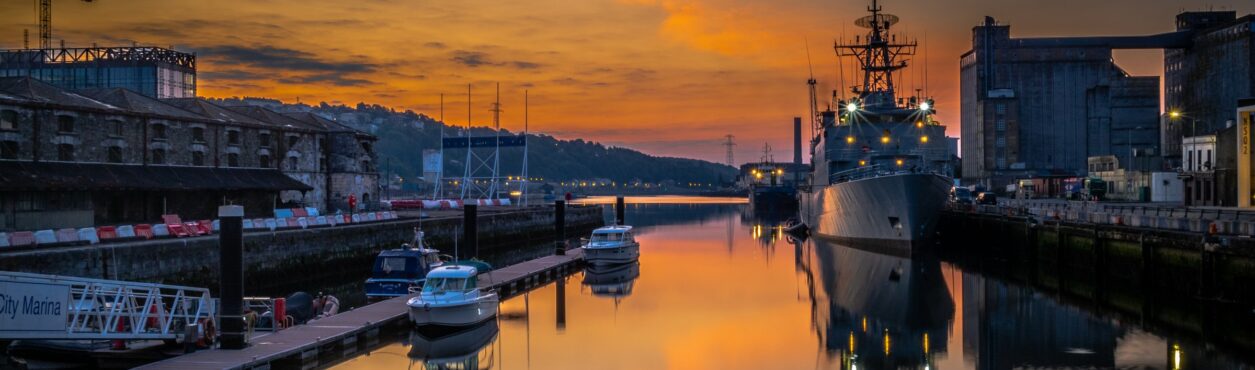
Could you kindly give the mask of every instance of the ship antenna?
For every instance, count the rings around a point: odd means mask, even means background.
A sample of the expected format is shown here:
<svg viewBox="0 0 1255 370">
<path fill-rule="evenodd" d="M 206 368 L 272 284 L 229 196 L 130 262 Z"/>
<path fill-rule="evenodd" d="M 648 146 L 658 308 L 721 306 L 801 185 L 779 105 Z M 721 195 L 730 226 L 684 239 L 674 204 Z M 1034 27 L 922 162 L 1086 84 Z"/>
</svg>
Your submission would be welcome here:
<svg viewBox="0 0 1255 370">
<path fill-rule="evenodd" d="M 809 42 L 807 38 L 804 38 L 805 47 L 808 61 L 809 77 L 807 81 L 809 92 L 809 125 L 809 137 L 813 139 L 815 136 L 816 127 L 817 118 L 816 120 L 817 111 L 816 107 L 817 103 L 816 85 L 817 81 L 814 77 L 813 70 L 813 65 L 809 48 Z"/>
</svg>

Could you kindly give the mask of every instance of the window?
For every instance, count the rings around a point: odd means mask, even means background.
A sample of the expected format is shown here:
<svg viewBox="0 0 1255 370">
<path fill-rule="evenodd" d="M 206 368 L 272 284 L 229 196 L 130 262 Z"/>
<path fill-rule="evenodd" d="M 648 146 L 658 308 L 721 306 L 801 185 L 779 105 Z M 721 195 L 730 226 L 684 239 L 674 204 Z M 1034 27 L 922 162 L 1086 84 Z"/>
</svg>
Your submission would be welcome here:
<svg viewBox="0 0 1255 370">
<path fill-rule="evenodd" d="M 361 164 L 361 171 L 364 172 L 371 172 L 370 167 L 370 162 L 368 161 L 362 161 Z"/>
<path fill-rule="evenodd" d="M 4 141 L 0 143 L 0 159 L 17 159 L 19 148 L 18 142 L 14 141 Z"/>
<path fill-rule="evenodd" d="M 467 279 L 461 278 L 432 278 L 425 282 L 423 288 L 423 292 L 438 293 L 449 291 L 460 292 L 467 288 L 466 286 Z"/>
<path fill-rule="evenodd" d="M 362 142 L 361 145 L 364 151 L 368 153 L 372 152 L 371 151 L 371 144 L 368 142 Z"/>
<path fill-rule="evenodd" d="M 236 130 L 231 130 L 227 132 L 228 143 L 234 145 L 238 145 L 240 142 L 240 132 Z"/>
<path fill-rule="evenodd" d="M 1005 131 L 1006 129 L 1006 121 L 1003 119 L 998 119 L 996 122 L 996 131 Z"/>
<path fill-rule="evenodd" d="M 192 127 L 192 138 L 193 142 L 205 142 L 204 133 L 204 128 L 200 127 Z"/>
<path fill-rule="evenodd" d="M 298 159 L 295 157 L 289 157 L 287 163 L 288 161 L 288 170 L 292 171 L 296 171 L 298 168 Z"/>
<path fill-rule="evenodd" d="M 996 114 L 1005 114 L 1006 112 L 1006 108 L 1005 104 L 996 104 L 995 109 Z"/>
<path fill-rule="evenodd" d="M 197 151 L 192 153 L 192 164 L 195 166 L 205 166 L 204 159 L 204 152 Z"/>
<path fill-rule="evenodd" d="M 996 141 L 995 146 L 999 148 L 1005 147 L 1006 145 L 1006 139 L 1002 137 L 1000 137 L 996 139 Z"/>
<path fill-rule="evenodd" d="M 263 133 L 259 134 L 260 146 L 265 147 L 269 147 L 271 144 L 271 135 L 268 133 Z"/>
<path fill-rule="evenodd" d="M 166 151 L 163 149 L 153 149 L 151 152 L 151 164 L 165 164 L 166 160 Z"/>
<path fill-rule="evenodd" d="M 259 166 L 263 168 L 269 168 L 271 167 L 271 163 L 270 156 L 268 155 L 260 155 L 259 158 Z"/>
<path fill-rule="evenodd" d="M 62 115 L 58 117 L 58 133 L 74 133 L 74 117 L 70 116 Z"/>
<path fill-rule="evenodd" d="M 18 115 L 16 111 L 12 110 L 4 110 L 0 112 L 0 130 L 16 130 L 17 128 Z"/>
<path fill-rule="evenodd" d="M 122 148 L 118 146 L 112 146 L 108 148 L 107 161 L 110 163 L 122 163 L 123 159 L 122 158 Z"/>
<path fill-rule="evenodd" d="M 227 154 L 227 163 L 228 167 L 238 167 L 239 165 L 239 154 L 234 153 L 231 153 Z"/>
<path fill-rule="evenodd" d="M 74 161 L 74 146 L 70 144 L 57 144 L 58 161 Z"/>
<path fill-rule="evenodd" d="M 288 147 L 290 148 L 295 146 L 299 140 L 299 136 L 289 136 L 288 139 Z"/>
<path fill-rule="evenodd" d="M 153 124 L 152 127 L 152 138 L 157 139 L 167 139 L 166 130 L 166 126 L 163 124 Z"/>
<path fill-rule="evenodd" d="M 120 120 L 109 120 L 112 130 L 113 136 L 123 136 L 125 131 L 125 123 Z"/>
</svg>

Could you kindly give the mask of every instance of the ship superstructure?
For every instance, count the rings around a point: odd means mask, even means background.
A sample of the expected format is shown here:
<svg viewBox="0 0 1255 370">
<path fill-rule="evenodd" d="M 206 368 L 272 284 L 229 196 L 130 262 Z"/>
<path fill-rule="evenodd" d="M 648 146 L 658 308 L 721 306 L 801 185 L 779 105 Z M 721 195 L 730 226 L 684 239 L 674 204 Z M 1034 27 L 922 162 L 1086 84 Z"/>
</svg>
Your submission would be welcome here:
<svg viewBox="0 0 1255 370">
<path fill-rule="evenodd" d="M 812 174 L 809 185 L 801 194 L 803 215 L 814 234 L 835 239 L 861 240 L 910 245 L 931 235 L 937 214 L 944 202 L 954 171 L 943 126 L 932 117 L 936 113 L 934 101 L 917 91 L 909 96 L 901 97 L 896 93 L 902 77 L 896 73 L 908 67 L 909 56 L 914 56 L 919 43 L 912 41 L 901 41 L 888 30 L 900 20 L 896 16 L 884 13 L 874 0 L 868 10 L 871 14 L 856 20 L 855 24 L 866 29 L 867 33 L 833 44 L 837 57 L 857 61 L 860 84 L 850 87 L 848 98 L 841 91 L 834 91 L 835 111 L 832 106 L 817 115 L 816 136 L 812 141 Z"/>
</svg>

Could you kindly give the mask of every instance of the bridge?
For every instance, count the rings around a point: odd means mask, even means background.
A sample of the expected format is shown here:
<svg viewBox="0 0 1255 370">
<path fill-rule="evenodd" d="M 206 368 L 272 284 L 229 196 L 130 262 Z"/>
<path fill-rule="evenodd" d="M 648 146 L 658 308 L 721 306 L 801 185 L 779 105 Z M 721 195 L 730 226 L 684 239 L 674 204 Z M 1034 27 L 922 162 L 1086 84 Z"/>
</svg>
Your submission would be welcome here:
<svg viewBox="0 0 1255 370">
<path fill-rule="evenodd" d="M 170 285 L 15 272 L 0 271 L 0 340 L 35 339 L 60 340 L 181 340 L 187 325 L 216 319 L 216 301 L 207 289 Z"/>
</svg>

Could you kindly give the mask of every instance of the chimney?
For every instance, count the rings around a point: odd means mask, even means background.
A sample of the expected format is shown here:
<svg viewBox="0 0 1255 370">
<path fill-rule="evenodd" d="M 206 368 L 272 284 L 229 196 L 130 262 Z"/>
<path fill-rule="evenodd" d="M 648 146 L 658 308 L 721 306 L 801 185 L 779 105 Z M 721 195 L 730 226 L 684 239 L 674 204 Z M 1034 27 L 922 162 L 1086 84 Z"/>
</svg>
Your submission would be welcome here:
<svg viewBox="0 0 1255 370">
<path fill-rule="evenodd" d="M 794 135 L 793 144 L 793 155 L 794 153 L 793 162 L 796 165 L 800 165 L 802 162 L 801 131 L 801 117 L 794 117 L 793 126 Z"/>
</svg>

